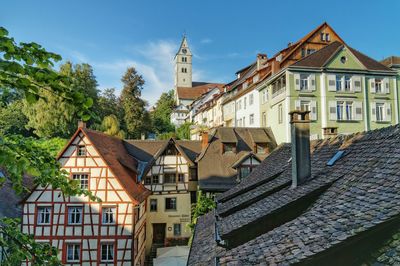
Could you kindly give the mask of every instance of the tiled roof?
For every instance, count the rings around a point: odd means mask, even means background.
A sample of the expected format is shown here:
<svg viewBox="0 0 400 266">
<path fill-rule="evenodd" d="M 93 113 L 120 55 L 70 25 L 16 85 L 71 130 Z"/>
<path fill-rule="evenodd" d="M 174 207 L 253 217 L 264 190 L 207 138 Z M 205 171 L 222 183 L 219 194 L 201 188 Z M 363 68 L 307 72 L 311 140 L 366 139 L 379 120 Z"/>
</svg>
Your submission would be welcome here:
<svg viewBox="0 0 400 266">
<path fill-rule="evenodd" d="M 352 48 L 345 45 L 337 41 L 335 41 L 321 49 L 307 56 L 293 64 L 292 67 L 311 67 L 320 68 L 325 66 L 329 62 L 332 57 L 345 47 L 347 47 L 367 70 L 374 71 L 393 71 L 384 65 Z"/>
<path fill-rule="evenodd" d="M 380 61 L 380 63 L 388 67 L 396 66 L 394 65 L 400 66 L 400 56 L 391 56 L 384 59 L 385 60 Z"/>
<path fill-rule="evenodd" d="M 258 186 L 254 185 L 263 180 L 263 175 L 256 172 L 275 163 L 271 158 L 284 152 L 282 147 L 267 157 L 270 161 L 259 166 L 249 177 L 251 190 L 241 182 L 233 191 L 222 194 L 219 198 L 217 213 L 198 220 L 189 259 L 189 265 L 208 265 L 215 260 L 221 265 L 286 265 L 298 263 L 316 265 L 334 264 L 339 265 L 347 264 L 352 265 L 368 261 L 374 260 L 391 264 L 400 259 L 394 249 L 400 250 L 400 243 L 398 235 L 400 216 L 400 176 L 399 172 L 400 162 L 400 125 L 325 141 L 312 142 L 312 175 L 310 179 L 296 188 L 289 188 L 291 163 L 281 163 L 284 167 L 283 172 L 272 177 L 265 177 L 266 182 Z M 207 228 L 209 225 L 208 234 L 218 232 L 225 247 L 216 246 L 215 235 L 202 238 L 202 234 L 197 234 L 197 228 Z M 338 150 L 345 150 L 345 155 L 332 166 L 326 166 L 327 162 Z M 198 253 L 209 254 L 216 257 L 203 262 Z M 372 243 L 380 244 L 388 234 L 390 239 L 377 249 Z M 229 202 L 240 206 L 229 212 Z M 252 198 L 262 195 L 253 202 Z M 251 201 L 250 206 L 245 201 Z M 394 227 L 396 234 L 392 233 Z"/>
<path fill-rule="evenodd" d="M 137 166 L 137 161 L 129 154 L 124 145 L 122 140 L 118 138 L 107 135 L 103 133 L 85 128 L 81 129 L 89 139 L 105 161 L 126 191 L 132 198 L 141 203 L 151 193 L 143 185 L 136 180 L 137 172 L 136 168 Z"/>
<path fill-rule="evenodd" d="M 205 93 L 214 88 L 221 88 L 225 85 L 224 84 L 216 83 L 200 83 L 200 86 L 195 83 L 193 83 L 193 87 L 178 87 L 177 90 L 177 94 L 179 99 L 185 99 L 194 100 L 198 98 Z"/>
<path fill-rule="evenodd" d="M 236 177 L 237 174 L 236 169 L 232 168 L 233 164 L 241 158 L 249 153 L 254 152 L 253 148 L 254 144 L 251 138 L 250 132 L 258 130 L 257 128 L 233 128 L 225 127 L 223 128 L 217 128 L 209 137 L 209 142 L 207 146 L 197 158 L 198 166 L 198 176 L 200 189 L 207 190 L 212 190 L 222 192 L 231 188 L 237 184 Z M 265 133 L 265 141 L 269 143 L 271 149 L 276 148 L 276 143 L 272 131 L 268 128 L 264 128 Z M 236 153 L 222 153 L 222 141 L 236 143 Z M 266 155 L 257 155 L 261 160 L 265 158 Z"/>
</svg>

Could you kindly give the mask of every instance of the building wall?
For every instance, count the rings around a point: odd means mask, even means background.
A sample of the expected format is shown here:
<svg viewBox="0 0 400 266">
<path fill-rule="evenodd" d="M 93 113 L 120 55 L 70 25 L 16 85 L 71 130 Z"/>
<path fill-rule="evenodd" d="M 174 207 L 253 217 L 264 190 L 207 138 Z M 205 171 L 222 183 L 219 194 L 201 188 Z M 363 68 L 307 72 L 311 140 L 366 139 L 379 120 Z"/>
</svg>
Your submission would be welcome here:
<svg viewBox="0 0 400 266">
<path fill-rule="evenodd" d="M 84 173 L 89 175 L 89 190 L 102 200 L 102 202 L 93 202 L 83 196 L 66 196 L 58 189 L 53 190 L 50 186 L 44 187 L 38 186 L 27 199 L 23 205 L 22 229 L 24 233 L 33 234 L 37 241 L 47 242 L 58 249 L 60 259 L 66 264 L 66 244 L 79 243 L 82 252 L 79 265 L 107 265 L 101 261 L 100 247 L 103 242 L 114 243 L 114 265 L 132 265 L 131 260 L 136 261 L 137 265 L 143 265 L 144 247 L 143 226 L 146 220 L 145 201 L 138 207 L 134 203 L 105 162 L 97 152 L 96 149 L 81 132 L 67 149 L 60 159 L 61 166 L 70 173 Z M 68 207 L 79 206 L 83 209 L 82 223 L 77 225 L 69 225 L 68 220 Z M 116 207 L 116 223 L 111 225 L 102 223 L 102 207 Z M 45 225 L 38 225 L 37 211 L 39 207 L 51 207 L 50 223 Z M 86 145 L 87 156 L 81 157 L 76 154 L 76 145 Z M 132 254 L 134 242 L 137 244 L 138 250 L 137 254 Z M 135 209 L 139 211 L 139 220 L 135 215 Z"/>
<path fill-rule="evenodd" d="M 235 117 L 236 117 L 236 121 L 235 125 L 241 127 L 260 127 L 260 119 L 259 96 L 259 92 L 256 88 L 252 90 L 236 99 L 235 101 L 236 109 L 235 107 L 236 112 Z M 253 115 L 253 123 L 250 123 L 250 116 Z M 250 105 L 250 97 L 253 97 L 253 101 Z"/>
<path fill-rule="evenodd" d="M 178 154 L 176 155 L 163 155 L 158 158 L 147 174 L 146 177 L 151 179 L 150 183 L 144 178 L 143 182 L 146 188 L 152 191 L 152 195 L 148 197 L 147 218 L 147 238 L 146 249 L 149 253 L 153 242 L 153 224 L 166 223 L 166 229 L 165 236 L 166 244 L 172 240 L 187 240 L 190 236 L 190 230 L 186 227 L 190 223 L 191 215 L 190 175 L 190 168 L 186 159 L 182 155 Z M 165 198 L 176 198 L 176 210 L 166 210 L 165 205 Z M 176 183 L 165 183 L 165 173 L 176 174 Z M 181 224 L 181 236 L 174 236 L 173 225 L 175 224 Z M 157 199 L 157 209 L 155 212 L 150 209 L 151 199 Z M 154 175 L 158 175 L 158 182 L 156 183 L 150 178 Z M 183 182 L 179 182 L 178 174 L 184 175 Z"/>
<path fill-rule="evenodd" d="M 223 120 L 224 126 L 229 127 L 234 127 L 236 122 L 236 110 L 235 112 L 236 106 L 235 101 L 230 101 L 222 105 L 223 115 Z"/>
</svg>

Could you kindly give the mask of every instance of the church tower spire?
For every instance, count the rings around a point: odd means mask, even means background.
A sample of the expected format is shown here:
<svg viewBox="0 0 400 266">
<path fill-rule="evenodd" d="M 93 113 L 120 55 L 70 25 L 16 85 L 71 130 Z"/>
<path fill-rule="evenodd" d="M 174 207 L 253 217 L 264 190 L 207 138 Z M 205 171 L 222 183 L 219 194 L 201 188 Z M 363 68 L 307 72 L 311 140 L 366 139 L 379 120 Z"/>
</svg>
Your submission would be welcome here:
<svg viewBox="0 0 400 266">
<path fill-rule="evenodd" d="M 188 45 L 186 35 L 184 35 L 181 43 L 180 47 L 175 56 L 175 90 L 179 87 L 192 87 L 192 54 Z"/>
</svg>

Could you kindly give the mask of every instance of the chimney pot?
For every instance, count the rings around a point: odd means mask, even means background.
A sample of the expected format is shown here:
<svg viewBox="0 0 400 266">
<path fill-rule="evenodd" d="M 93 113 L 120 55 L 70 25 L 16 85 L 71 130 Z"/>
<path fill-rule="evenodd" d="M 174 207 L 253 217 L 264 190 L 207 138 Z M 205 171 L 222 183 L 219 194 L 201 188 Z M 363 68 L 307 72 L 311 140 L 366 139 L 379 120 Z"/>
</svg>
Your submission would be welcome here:
<svg viewBox="0 0 400 266">
<path fill-rule="evenodd" d="M 310 111 L 301 111 L 297 110 L 289 112 L 290 118 L 291 127 L 292 169 L 292 188 L 295 188 L 299 185 L 305 182 L 311 175 L 311 166 L 310 143 L 310 121 L 309 117 Z"/>
<path fill-rule="evenodd" d="M 207 131 L 203 131 L 202 133 L 201 131 L 201 148 L 204 149 L 207 147 L 208 143 L 208 133 Z"/>
<path fill-rule="evenodd" d="M 84 121 L 80 120 L 78 122 L 78 128 L 86 128 L 86 123 Z"/>
<path fill-rule="evenodd" d="M 325 127 L 324 129 L 323 127 L 323 132 L 324 138 L 333 138 L 337 136 L 338 134 L 337 127 Z"/>
</svg>

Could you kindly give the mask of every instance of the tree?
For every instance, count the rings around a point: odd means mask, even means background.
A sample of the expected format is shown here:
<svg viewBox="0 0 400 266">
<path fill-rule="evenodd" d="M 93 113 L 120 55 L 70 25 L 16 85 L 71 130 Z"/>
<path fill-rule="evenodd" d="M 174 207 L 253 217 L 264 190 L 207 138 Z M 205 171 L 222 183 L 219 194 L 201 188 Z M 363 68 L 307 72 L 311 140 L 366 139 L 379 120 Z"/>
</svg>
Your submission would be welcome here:
<svg viewBox="0 0 400 266">
<path fill-rule="evenodd" d="M 28 136 L 32 134 L 24 127 L 28 121 L 27 117 L 25 115 L 22 111 L 23 104 L 22 100 L 17 100 L 0 108 L 0 135 L 14 134 L 18 134 Z"/>
<path fill-rule="evenodd" d="M 117 117 L 113 114 L 110 115 L 105 117 L 104 118 L 101 125 L 101 127 L 103 132 L 111 136 L 115 136 L 121 138 L 121 139 L 125 138 L 126 134 L 124 131 L 120 129 L 120 125 Z"/>
<path fill-rule="evenodd" d="M 173 132 L 175 129 L 173 124 L 171 124 L 170 119 L 171 114 L 173 109 L 175 105 L 174 93 L 172 90 L 166 93 L 162 93 L 160 97 L 156 103 L 154 110 L 151 113 L 151 115 L 155 132 L 158 133 Z"/>
<path fill-rule="evenodd" d="M 146 133 L 150 127 L 150 118 L 147 110 L 146 109 L 146 102 L 140 98 L 142 89 L 145 82 L 142 76 L 138 74 L 134 67 L 129 67 L 121 80 L 124 84 L 122 92 L 120 98 L 121 105 L 124 111 L 124 120 L 128 135 L 128 137 L 133 138 L 139 138 L 142 133 Z"/>
<path fill-rule="evenodd" d="M 46 98 L 45 92 L 57 95 L 62 101 L 75 107 L 77 115 L 83 120 L 88 120 L 91 116 L 90 108 L 94 102 L 91 98 L 85 98 L 81 90 L 71 87 L 72 82 L 68 77 L 61 75 L 52 69 L 54 63 L 62 59 L 59 55 L 49 52 L 36 43 L 16 43 L 13 38 L 8 36 L 8 31 L 0 26 L 0 88 L 2 92 L 11 88 L 20 94 L 30 104 L 34 104 L 40 99 Z M 49 154 L 47 150 L 40 147 L 34 139 L 12 134 L 7 135 L 0 133 L 0 165 L 4 174 L 0 179 L 0 186 L 8 179 L 17 193 L 21 193 L 25 190 L 22 184 L 22 175 L 29 174 L 33 176 L 35 184 L 45 186 L 49 184 L 55 189 L 60 188 L 65 195 L 87 195 L 93 200 L 99 200 L 88 191 L 81 189 L 76 181 L 69 179 L 66 171 L 61 170 L 60 165 L 54 157 Z M 8 219 L 1 219 L 0 224 L 0 246 L 6 250 L 4 265 L 16 265 L 25 259 L 30 260 L 32 265 L 62 265 L 57 258 L 57 249 L 46 244 L 34 242 L 32 237 L 21 232 L 18 220 Z"/>
<path fill-rule="evenodd" d="M 33 129 L 35 134 L 40 137 L 44 137 L 48 138 L 53 137 L 66 137 L 71 135 L 76 128 L 76 124 L 79 119 L 78 109 L 74 106 L 64 101 L 62 97 L 53 93 L 43 89 L 39 89 L 43 97 L 33 104 L 26 101 L 23 110 L 28 119 L 27 127 Z M 71 62 L 66 62 L 65 64 L 61 65 L 59 74 L 69 78 L 71 80 L 69 87 L 74 91 L 81 91 L 84 98 L 88 99 L 90 106 L 97 102 L 97 82 L 94 75 L 91 66 L 87 64 L 78 64 L 74 66 Z"/>
<path fill-rule="evenodd" d="M 177 130 L 177 138 L 179 139 L 183 139 L 190 140 L 190 134 L 191 126 L 194 124 L 190 122 L 186 122 L 180 126 Z"/>
<path fill-rule="evenodd" d="M 199 190 L 197 193 L 197 201 L 195 205 L 193 203 L 192 210 L 192 220 L 189 226 L 192 230 L 193 233 L 194 229 L 194 228 L 198 218 L 199 217 L 205 214 L 214 209 L 215 209 L 216 205 L 215 201 L 210 197 L 208 197 Z"/>
<path fill-rule="evenodd" d="M 123 110 L 115 94 L 115 89 L 113 88 L 108 88 L 104 90 L 103 90 L 99 96 L 98 99 L 97 104 L 98 108 L 97 112 L 98 116 L 102 119 L 107 116 L 111 115 L 115 115 L 118 119 L 120 123 L 121 122 L 123 118 L 124 114 L 123 115 Z"/>
</svg>

